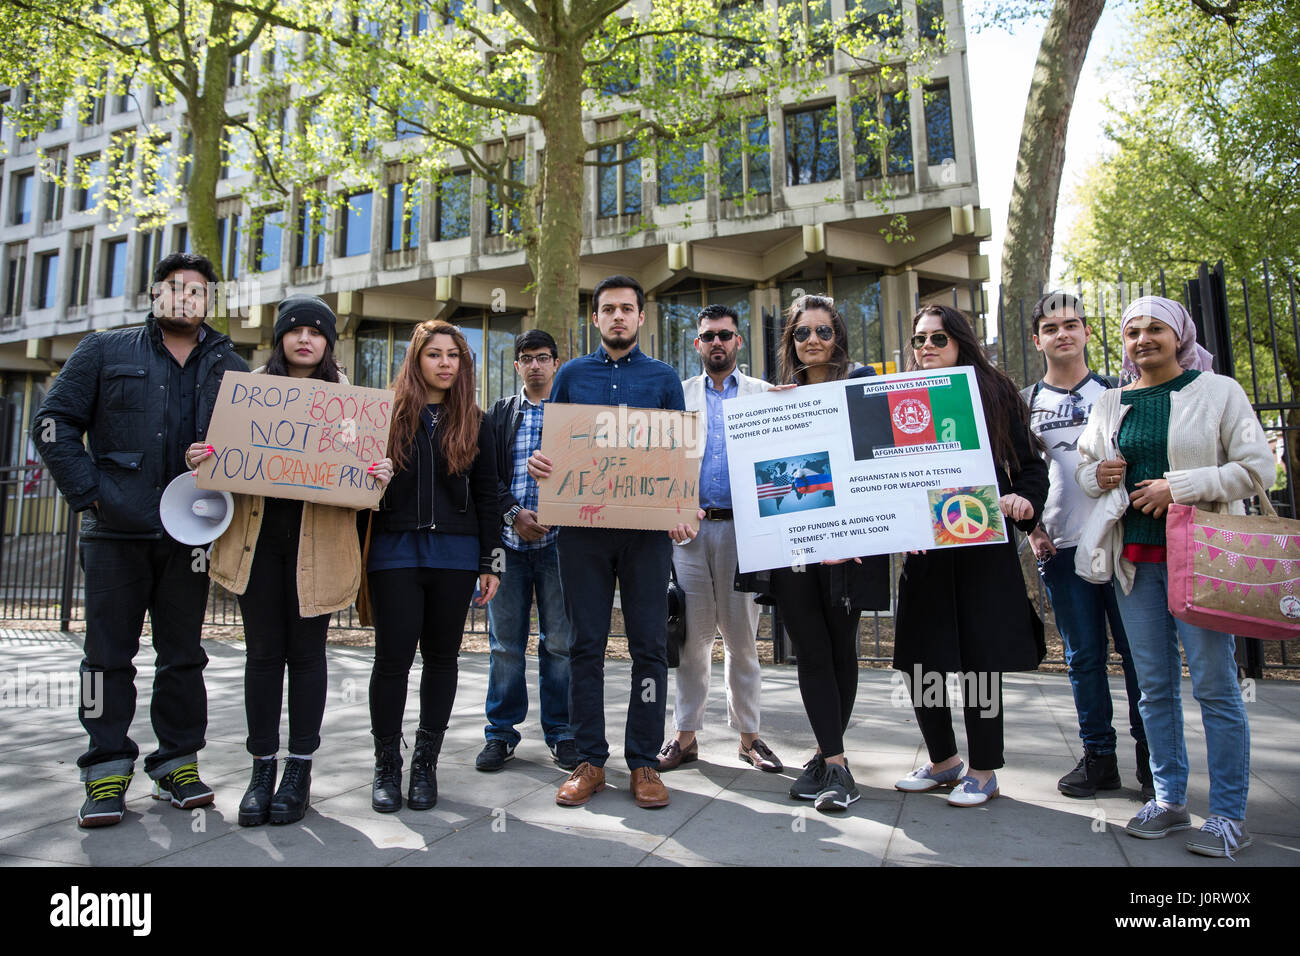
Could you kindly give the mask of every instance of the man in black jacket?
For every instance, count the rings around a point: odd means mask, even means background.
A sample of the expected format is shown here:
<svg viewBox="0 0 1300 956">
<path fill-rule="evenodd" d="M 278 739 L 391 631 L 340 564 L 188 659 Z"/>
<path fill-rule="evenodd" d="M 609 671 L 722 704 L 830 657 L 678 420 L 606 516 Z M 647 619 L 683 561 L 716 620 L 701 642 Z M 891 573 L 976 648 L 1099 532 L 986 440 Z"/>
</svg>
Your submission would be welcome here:
<svg viewBox="0 0 1300 956">
<path fill-rule="evenodd" d="M 229 340 L 203 322 L 214 301 L 215 270 L 205 257 L 179 253 L 166 257 L 154 270 L 154 305 L 144 327 L 88 335 L 80 342 L 51 387 L 33 422 L 32 437 L 70 508 L 82 513 L 80 556 L 85 576 L 86 633 L 82 674 L 81 720 L 90 737 L 89 749 L 77 761 L 88 795 L 77 818 L 83 828 L 119 823 L 139 748 L 127 734 L 135 712 L 134 657 L 137 652 L 146 609 L 150 615 L 156 660 L 151 716 L 158 746 L 144 761 L 145 772 L 155 781 L 154 796 L 185 810 L 211 803 L 214 795 L 197 776 L 197 751 L 203 747 L 207 721 L 201 634 L 208 584 L 205 549 L 183 546 L 164 532 L 159 515 L 160 495 L 170 480 L 191 467 L 191 455 L 200 452 L 223 374 L 226 370 L 248 371 Z"/>
<path fill-rule="evenodd" d="M 525 675 L 525 656 L 534 592 L 537 600 L 540 633 L 538 693 L 542 730 L 555 762 L 565 770 L 573 771 L 580 761 L 569 723 L 569 652 L 572 630 L 565 608 L 558 563 L 557 529 L 545 527 L 537 521 L 539 489 L 526 467 L 528 458 L 541 445 L 542 403 L 549 398 L 558 363 L 558 348 L 550 333 L 536 329 L 519 334 L 515 343 L 515 366 L 525 385 L 520 393 L 497 401 L 487 413 L 495 436 L 505 563 L 500 589 L 489 606 L 491 660 L 486 705 L 486 744 L 476 760 L 476 769 L 486 772 L 500 771 L 521 738 L 515 727 L 527 716 L 528 696 Z"/>
</svg>

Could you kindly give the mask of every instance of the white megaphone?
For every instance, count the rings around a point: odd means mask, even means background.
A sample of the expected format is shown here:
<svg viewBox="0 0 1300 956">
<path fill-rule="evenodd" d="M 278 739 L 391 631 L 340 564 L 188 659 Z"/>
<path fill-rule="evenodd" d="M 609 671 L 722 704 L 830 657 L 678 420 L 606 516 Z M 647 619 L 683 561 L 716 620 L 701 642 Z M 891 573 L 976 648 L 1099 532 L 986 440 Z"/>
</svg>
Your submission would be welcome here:
<svg viewBox="0 0 1300 956">
<path fill-rule="evenodd" d="M 206 545 L 216 540 L 229 526 L 233 518 L 233 498 L 230 492 L 197 489 L 194 473 L 184 472 L 169 483 L 160 500 L 160 517 L 165 530 L 178 542 L 189 545 Z"/>
</svg>

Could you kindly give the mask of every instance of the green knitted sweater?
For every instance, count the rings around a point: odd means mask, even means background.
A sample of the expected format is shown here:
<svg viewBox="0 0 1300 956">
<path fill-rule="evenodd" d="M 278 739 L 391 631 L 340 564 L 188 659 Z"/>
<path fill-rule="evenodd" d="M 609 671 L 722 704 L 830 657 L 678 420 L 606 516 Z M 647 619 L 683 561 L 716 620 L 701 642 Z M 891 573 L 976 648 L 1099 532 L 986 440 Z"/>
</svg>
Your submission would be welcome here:
<svg viewBox="0 0 1300 956">
<path fill-rule="evenodd" d="M 1142 480 L 1163 478 L 1169 469 L 1168 454 L 1168 436 L 1170 416 L 1170 395 L 1191 383 L 1201 372 L 1187 369 L 1178 377 L 1160 385 L 1123 391 L 1120 398 L 1121 404 L 1133 406 L 1123 419 L 1118 434 L 1119 450 L 1126 462 L 1125 487 L 1131 494 Z M 1130 505 L 1123 520 L 1124 543 L 1165 546 L 1165 518 L 1155 518 Z"/>
</svg>

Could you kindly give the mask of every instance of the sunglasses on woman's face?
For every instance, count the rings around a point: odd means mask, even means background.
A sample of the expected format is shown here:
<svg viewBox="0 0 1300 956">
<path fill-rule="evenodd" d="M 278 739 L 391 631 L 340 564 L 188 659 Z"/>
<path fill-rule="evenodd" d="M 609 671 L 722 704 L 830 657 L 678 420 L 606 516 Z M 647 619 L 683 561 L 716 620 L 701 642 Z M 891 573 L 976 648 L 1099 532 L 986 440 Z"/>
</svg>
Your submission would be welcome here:
<svg viewBox="0 0 1300 956">
<path fill-rule="evenodd" d="M 731 330 L 723 330 L 715 331 L 709 330 L 697 333 L 699 340 L 707 344 L 711 343 L 716 339 L 724 343 L 729 341 L 738 334 Z"/>
<path fill-rule="evenodd" d="M 926 344 L 927 340 L 933 344 L 936 348 L 943 349 L 949 344 L 950 338 L 948 334 L 943 332 L 935 332 L 931 333 L 918 333 L 913 336 L 910 341 L 911 347 L 915 350 L 920 351 Z"/>
<path fill-rule="evenodd" d="M 799 343 L 804 343 L 809 339 L 814 330 L 813 328 L 806 326 L 801 326 L 794 329 L 793 334 L 794 340 Z M 831 326 L 822 325 L 815 328 L 816 335 L 823 341 L 828 342 L 833 340 L 835 335 L 834 330 Z"/>
</svg>

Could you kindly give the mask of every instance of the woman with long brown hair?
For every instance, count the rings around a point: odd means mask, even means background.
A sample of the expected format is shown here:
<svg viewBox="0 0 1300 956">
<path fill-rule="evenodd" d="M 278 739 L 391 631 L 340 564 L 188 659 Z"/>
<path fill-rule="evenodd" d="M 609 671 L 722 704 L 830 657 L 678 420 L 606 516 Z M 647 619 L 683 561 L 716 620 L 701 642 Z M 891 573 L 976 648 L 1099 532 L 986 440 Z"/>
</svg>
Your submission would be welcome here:
<svg viewBox="0 0 1300 956">
<path fill-rule="evenodd" d="M 400 742 L 409 671 L 418 645 L 423 663 L 420 693 L 420 717 L 412 759 L 408 805 L 420 811 L 437 803 L 436 765 L 458 684 L 457 658 L 469 604 L 477 583 L 481 594 L 476 604 L 486 607 L 500 582 L 494 563 L 500 552 L 500 520 L 490 426 L 475 402 L 474 357 L 458 327 L 436 320 L 416 325 L 402 367 L 392 387 L 396 394 L 388 448 L 396 470 L 373 520 L 366 568 L 375 623 L 376 651 L 369 692 L 376 757 L 371 806 L 378 812 L 394 812 L 402 807 Z"/>
<path fill-rule="evenodd" d="M 931 761 L 896 783 L 898 790 L 916 792 L 954 784 L 948 803 L 955 806 L 979 806 L 999 793 L 995 771 L 1003 766 L 1002 672 L 1035 670 L 1045 653 L 1042 623 L 1028 598 L 1013 536 L 1008 532 L 1005 543 L 909 553 L 899 582 L 894 668 L 903 671 Z M 999 510 L 1027 534 L 1036 526 L 1048 493 L 1048 470 L 1037 453 L 1038 440 L 1029 429 L 1029 410 L 1011 379 L 991 364 L 966 317 L 950 307 L 924 306 L 914 315 L 909 370 L 927 370 L 971 366 L 975 372 L 998 478 Z M 952 728 L 946 682 L 948 672 L 963 675 L 964 713 L 971 768 L 964 774 Z"/>
</svg>

